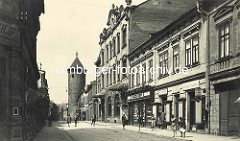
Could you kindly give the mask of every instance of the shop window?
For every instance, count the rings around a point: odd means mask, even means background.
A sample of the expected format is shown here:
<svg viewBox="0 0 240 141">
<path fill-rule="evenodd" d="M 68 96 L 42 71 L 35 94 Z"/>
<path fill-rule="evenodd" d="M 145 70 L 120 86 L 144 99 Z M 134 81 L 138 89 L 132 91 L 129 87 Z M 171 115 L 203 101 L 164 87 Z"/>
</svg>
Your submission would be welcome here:
<svg viewBox="0 0 240 141">
<path fill-rule="evenodd" d="M 230 40 L 230 23 L 228 22 L 224 24 L 219 27 L 219 52 L 220 56 L 218 57 L 223 58 L 229 56 L 229 52 Z"/>
<path fill-rule="evenodd" d="M 109 97 L 108 100 L 108 116 L 111 116 L 112 114 L 112 108 L 111 101 L 111 97 Z"/>
<path fill-rule="evenodd" d="M 166 106 L 166 122 L 171 122 L 171 103 L 167 103 Z"/>
</svg>

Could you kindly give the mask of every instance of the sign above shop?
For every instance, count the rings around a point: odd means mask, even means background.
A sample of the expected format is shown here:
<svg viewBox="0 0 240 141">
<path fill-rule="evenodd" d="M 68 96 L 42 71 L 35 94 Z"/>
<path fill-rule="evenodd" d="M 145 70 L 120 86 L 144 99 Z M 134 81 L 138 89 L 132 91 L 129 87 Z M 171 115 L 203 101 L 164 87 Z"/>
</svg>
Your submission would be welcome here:
<svg viewBox="0 0 240 141">
<path fill-rule="evenodd" d="M 156 90 L 155 93 L 157 95 L 164 95 L 168 94 L 168 89 L 159 89 L 161 90 Z"/>
<path fill-rule="evenodd" d="M 145 93 L 140 93 L 132 95 L 127 97 L 127 100 L 133 100 L 145 97 L 150 96 L 150 92 L 143 92 Z"/>
<path fill-rule="evenodd" d="M 20 34 L 16 26 L 14 25 L 12 25 L 2 21 L 0 21 L 0 38 L 9 40 L 14 41 L 20 41 Z"/>
</svg>

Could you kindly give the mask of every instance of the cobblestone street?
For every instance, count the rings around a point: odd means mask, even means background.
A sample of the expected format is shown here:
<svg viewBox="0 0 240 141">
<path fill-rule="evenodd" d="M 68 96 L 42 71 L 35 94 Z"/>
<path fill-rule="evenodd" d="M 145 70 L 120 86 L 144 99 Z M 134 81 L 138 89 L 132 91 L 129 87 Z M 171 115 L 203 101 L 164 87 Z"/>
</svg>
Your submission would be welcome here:
<svg viewBox="0 0 240 141">
<path fill-rule="evenodd" d="M 157 141 L 161 138 L 161 141 L 171 141 L 178 140 L 180 139 L 176 139 L 157 135 L 147 133 L 139 131 L 134 131 L 131 129 L 133 128 L 124 130 L 120 128 L 120 125 L 113 124 L 109 124 L 108 126 L 96 124 L 95 128 L 89 124 L 91 123 L 86 122 L 82 122 L 78 124 L 78 127 L 74 127 L 74 124 L 72 123 L 70 128 L 68 127 L 66 123 L 60 122 L 59 123 L 55 123 L 54 122 L 53 127 L 44 127 L 34 140 L 35 141 L 65 141 L 63 140 L 70 141 L 122 141 L 136 141 L 134 140 L 141 141 Z M 135 126 L 134 129 L 136 128 L 137 129 Z"/>
<path fill-rule="evenodd" d="M 138 131 L 138 127 L 134 126 L 126 126 L 126 130 L 123 130 L 121 125 L 119 124 L 113 124 L 97 122 L 95 126 L 91 126 L 90 122 L 79 122 L 77 127 L 74 127 L 74 123 L 71 124 L 70 129 L 67 125 L 66 122 L 56 122 L 58 123 L 53 123 L 53 127 L 44 127 L 40 132 L 35 138 L 34 141 L 127 141 L 125 140 L 132 141 L 159 141 L 159 140 L 163 141 L 186 140 L 203 141 L 201 140 L 208 141 L 216 140 L 221 141 L 235 141 L 239 140 L 239 138 L 231 137 L 226 137 L 210 135 L 199 134 L 191 133 L 187 133 L 187 136 L 185 138 L 181 138 L 178 133 L 177 137 L 173 138 L 172 136 L 172 132 L 168 130 L 163 130 L 157 129 L 153 131 L 149 128 L 141 128 L 141 131 Z"/>
</svg>

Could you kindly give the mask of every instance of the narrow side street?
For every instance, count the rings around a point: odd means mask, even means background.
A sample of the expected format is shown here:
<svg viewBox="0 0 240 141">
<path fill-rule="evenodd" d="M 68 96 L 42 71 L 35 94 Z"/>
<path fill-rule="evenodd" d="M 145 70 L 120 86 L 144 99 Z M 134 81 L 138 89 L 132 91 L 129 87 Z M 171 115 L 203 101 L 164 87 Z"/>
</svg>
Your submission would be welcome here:
<svg viewBox="0 0 240 141">
<path fill-rule="evenodd" d="M 134 126 L 126 126 L 126 130 L 123 130 L 121 124 L 117 124 L 97 122 L 95 126 L 91 126 L 91 123 L 87 121 L 83 122 L 79 122 L 76 128 L 73 122 L 69 128 L 66 122 L 61 122 L 53 123 L 53 127 L 44 127 L 40 132 L 35 138 L 34 141 L 124 141 L 128 140 L 131 141 L 135 140 L 144 141 L 169 141 L 182 140 L 207 141 L 217 140 L 220 141 L 236 141 L 240 139 L 233 137 L 228 137 L 209 135 L 202 134 L 188 133 L 185 138 L 180 137 L 180 134 L 178 133 L 177 137 L 173 138 L 172 136 L 172 132 L 168 130 L 157 129 L 153 131 L 149 128 L 141 128 L 141 131 L 138 131 L 138 127 Z"/>
</svg>

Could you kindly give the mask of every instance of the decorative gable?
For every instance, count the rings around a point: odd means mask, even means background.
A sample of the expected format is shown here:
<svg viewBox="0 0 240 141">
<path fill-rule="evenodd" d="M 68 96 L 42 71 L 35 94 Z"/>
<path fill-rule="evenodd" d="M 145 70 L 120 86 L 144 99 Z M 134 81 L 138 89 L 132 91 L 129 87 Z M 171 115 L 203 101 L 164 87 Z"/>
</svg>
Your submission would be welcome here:
<svg viewBox="0 0 240 141">
<path fill-rule="evenodd" d="M 217 12 L 213 17 L 215 22 L 222 17 L 231 12 L 233 12 L 234 7 L 232 6 L 225 6 L 227 7 L 220 8 Z"/>
</svg>

